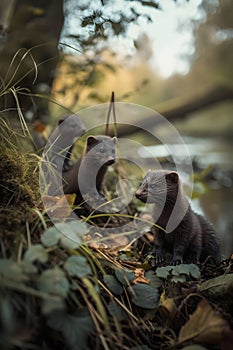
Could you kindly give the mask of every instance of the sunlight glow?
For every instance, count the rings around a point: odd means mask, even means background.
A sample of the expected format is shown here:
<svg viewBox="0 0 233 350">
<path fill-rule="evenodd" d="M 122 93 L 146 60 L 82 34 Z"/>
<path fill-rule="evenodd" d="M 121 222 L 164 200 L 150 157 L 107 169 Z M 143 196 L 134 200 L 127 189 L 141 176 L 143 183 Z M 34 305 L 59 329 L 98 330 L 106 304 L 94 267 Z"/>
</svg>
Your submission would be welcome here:
<svg viewBox="0 0 233 350">
<path fill-rule="evenodd" d="M 148 22 L 146 18 L 140 17 L 138 26 L 134 23 L 128 26 L 127 36 L 120 35 L 111 39 L 108 46 L 120 56 L 125 57 L 132 54 L 137 62 L 140 57 L 140 52 L 137 51 L 134 44 L 141 37 L 146 36 L 148 39 L 147 46 L 143 47 L 143 41 L 141 47 L 141 59 L 147 60 L 149 64 L 157 74 L 165 78 L 170 76 L 175 73 L 184 74 L 188 73 L 190 66 L 190 58 L 194 52 L 193 22 L 203 19 L 204 14 L 199 7 L 203 0 L 179 0 L 175 1 L 171 0 L 164 0 L 159 2 L 162 10 L 154 10 L 149 12 L 152 22 Z M 79 13 L 75 10 L 70 12 L 66 18 L 65 26 L 60 41 L 77 47 L 77 41 L 73 44 L 68 37 L 69 33 L 75 34 L 81 32 L 88 35 L 88 31 L 94 29 L 87 27 L 83 28 L 78 24 L 81 22 Z M 118 10 L 124 8 L 124 12 L 130 11 L 130 6 L 134 6 L 137 11 L 139 3 L 132 1 L 127 8 L 125 0 L 109 1 L 108 6 L 105 6 L 105 15 L 111 17 L 113 13 L 115 17 Z M 88 11 L 93 10 L 98 10 L 101 6 L 101 1 L 90 2 Z M 143 11 L 148 14 L 148 8 L 142 5 L 139 12 Z M 70 6 L 74 0 L 66 0 L 67 6 Z M 143 50 L 148 50 L 149 55 L 142 55 Z M 111 30 L 110 26 L 105 30 Z M 83 16 L 89 13 L 82 13 Z"/>
</svg>

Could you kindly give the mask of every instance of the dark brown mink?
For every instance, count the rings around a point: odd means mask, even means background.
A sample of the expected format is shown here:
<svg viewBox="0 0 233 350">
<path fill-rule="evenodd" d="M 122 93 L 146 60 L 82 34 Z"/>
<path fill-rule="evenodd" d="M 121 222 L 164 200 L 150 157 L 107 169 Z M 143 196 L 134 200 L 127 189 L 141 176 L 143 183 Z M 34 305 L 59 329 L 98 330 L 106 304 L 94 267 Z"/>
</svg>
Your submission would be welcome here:
<svg viewBox="0 0 233 350">
<path fill-rule="evenodd" d="M 94 200 L 96 205 L 104 203 L 104 197 L 101 191 L 104 179 L 108 166 L 112 165 L 116 160 L 116 137 L 112 137 L 100 135 L 101 136 L 89 136 L 86 141 L 86 146 L 82 155 L 74 165 L 67 171 L 63 173 L 63 185 L 64 193 L 67 194 L 75 193 L 76 195 L 75 206 L 82 204 L 85 200 L 85 196 Z"/>
<path fill-rule="evenodd" d="M 57 128 L 53 132 L 50 136 L 44 148 L 42 158 L 40 176 L 40 184 L 47 195 L 54 196 L 63 195 L 62 182 L 62 177 L 63 173 L 69 170 L 72 166 L 70 162 L 70 157 L 72 150 L 74 144 L 78 137 L 82 136 L 85 133 L 86 129 L 84 125 L 78 116 L 74 114 L 74 115 L 65 116 L 59 120 Z"/>
<path fill-rule="evenodd" d="M 166 253 L 172 253 L 172 264 L 205 262 L 209 258 L 217 264 L 221 261 L 220 245 L 213 226 L 202 216 L 193 211 L 188 200 L 183 191 L 181 181 L 177 172 L 162 170 L 156 170 L 152 171 L 148 171 L 135 195 L 139 199 L 145 203 L 154 203 L 152 216 L 155 223 L 166 230 L 167 233 L 153 225 L 151 230 L 154 236 L 154 250 L 157 264 L 162 263 L 165 259 Z"/>
<path fill-rule="evenodd" d="M 47 145 L 49 157 L 49 161 L 55 164 L 55 165 L 58 170 L 67 171 L 71 166 L 70 158 L 74 144 L 78 137 L 82 136 L 86 132 L 86 128 L 81 120 L 76 114 L 72 115 L 65 116 L 59 119 L 57 128 L 55 130 L 49 138 Z"/>
</svg>

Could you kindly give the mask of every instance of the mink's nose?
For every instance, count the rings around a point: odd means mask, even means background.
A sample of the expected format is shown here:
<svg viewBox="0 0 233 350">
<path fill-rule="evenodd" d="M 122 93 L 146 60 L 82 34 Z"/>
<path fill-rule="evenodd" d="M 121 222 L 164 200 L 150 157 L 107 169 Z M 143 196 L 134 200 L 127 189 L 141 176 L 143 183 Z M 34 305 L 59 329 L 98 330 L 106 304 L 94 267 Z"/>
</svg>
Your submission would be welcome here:
<svg viewBox="0 0 233 350">
<path fill-rule="evenodd" d="M 136 198 L 140 199 L 141 195 L 141 191 L 138 190 L 138 192 L 137 190 L 135 194 Z"/>
<path fill-rule="evenodd" d="M 104 164 L 108 165 L 112 165 L 115 161 L 115 159 L 113 158 L 111 158 Z"/>
</svg>

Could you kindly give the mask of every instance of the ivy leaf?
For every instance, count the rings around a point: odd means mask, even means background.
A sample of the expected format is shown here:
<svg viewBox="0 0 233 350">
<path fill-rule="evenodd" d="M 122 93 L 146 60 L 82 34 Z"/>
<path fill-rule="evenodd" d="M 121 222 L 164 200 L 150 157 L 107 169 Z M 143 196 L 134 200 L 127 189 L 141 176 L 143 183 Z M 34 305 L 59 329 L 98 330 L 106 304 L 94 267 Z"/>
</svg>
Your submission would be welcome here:
<svg viewBox="0 0 233 350">
<path fill-rule="evenodd" d="M 34 274 L 38 272 L 37 267 L 30 262 L 31 261 L 25 260 L 21 260 L 19 263 L 19 265 L 24 273 L 29 274 Z"/>
<path fill-rule="evenodd" d="M 82 236 L 88 233 L 88 229 L 87 225 L 83 222 L 76 220 L 72 220 L 72 221 L 64 223 L 59 223 L 45 231 L 41 238 L 41 242 L 47 247 L 50 247 L 55 245 L 59 243 L 60 242 L 63 247 L 67 248 L 76 249 L 83 243 Z"/>
<path fill-rule="evenodd" d="M 181 282 L 182 283 L 186 282 L 186 278 L 185 275 L 176 275 L 172 277 L 171 280 L 171 281 L 176 283 Z"/>
<path fill-rule="evenodd" d="M 159 288 L 163 283 L 163 281 L 156 275 L 155 275 L 154 271 L 150 270 L 145 272 L 145 277 L 150 280 L 150 285 L 155 288 Z"/>
<path fill-rule="evenodd" d="M 61 237 L 61 232 L 56 228 L 58 227 L 54 226 L 49 228 L 43 233 L 43 235 L 41 237 L 41 241 L 44 246 L 48 247 L 55 246 L 59 241 Z"/>
<path fill-rule="evenodd" d="M 135 276 L 134 271 L 127 270 L 123 269 L 115 269 L 115 274 L 119 282 L 120 281 L 124 286 L 128 286 L 128 285 L 133 282 Z"/>
<path fill-rule="evenodd" d="M 59 230 L 60 230 L 62 234 L 61 239 L 61 245 L 66 248 L 75 249 L 79 247 L 83 242 L 83 236 L 88 233 L 88 229 L 86 224 L 82 222 L 77 220 L 73 220 L 73 221 L 66 223 L 61 223 L 56 225 Z"/>
<path fill-rule="evenodd" d="M 25 255 L 24 256 L 24 260 L 26 261 L 33 262 L 37 260 L 38 261 L 42 263 L 43 263 L 47 262 L 48 258 L 48 255 L 44 248 L 41 244 L 37 244 L 35 245 L 34 245 L 26 251 Z"/>
<path fill-rule="evenodd" d="M 189 264 L 189 273 L 192 277 L 197 279 L 200 278 L 201 273 L 199 267 L 195 264 Z"/>
<path fill-rule="evenodd" d="M 38 282 L 39 286 L 39 289 L 45 292 L 57 295 L 58 296 L 65 298 L 67 296 L 69 289 L 69 283 L 63 271 L 57 267 L 55 267 L 55 268 L 44 271 L 41 275 Z"/>
<path fill-rule="evenodd" d="M 109 312 L 111 316 L 115 317 L 116 318 L 120 321 L 123 320 L 127 320 L 127 314 L 123 308 L 114 300 L 111 300 L 107 306 Z"/>
<path fill-rule="evenodd" d="M 70 276 L 75 276 L 81 278 L 85 277 L 92 274 L 92 271 L 88 263 L 86 258 L 82 256 L 72 256 L 68 258 L 64 265 L 64 269 L 67 271 Z"/>
<path fill-rule="evenodd" d="M 172 274 L 177 276 L 180 275 L 184 274 L 185 275 L 190 275 L 195 278 L 199 278 L 200 276 L 200 271 L 198 266 L 194 264 L 179 264 L 181 265 L 174 266 L 172 272 Z"/>
<path fill-rule="evenodd" d="M 74 315 L 70 315 L 63 311 L 53 312 L 48 318 L 48 325 L 53 329 L 62 333 L 67 343 L 72 350 L 87 350 L 88 346 L 87 342 L 90 335 L 94 330 L 93 322 L 89 313 L 87 310 L 83 310 Z"/>
<path fill-rule="evenodd" d="M 42 313 L 45 315 L 51 314 L 52 312 L 57 311 L 65 310 L 65 304 L 64 299 L 61 298 L 57 300 L 53 300 L 45 299 L 42 301 L 41 310 L 42 308 Z"/>
<path fill-rule="evenodd" d="M 27 280 L 29 278 L 23 273 L 21 265 L 13 261 L 6 259 L 0 259 L 0 276 L 2 276 L 8 279 L 13 280 L 18 282 L 22 282 Z"/>
<path fill-rule="evenodd" d="M 116 295 L 121 295 L 123 292 L 123 288 L 116 278 L 114 276 L 110 275 L 104 275 L 103 278 L 105 283 L 111 292 Z"/>
<path fill-rule="evenodd" d="M 159 303 L 159 295 L 158 290 L 147 284 L 137 284 L 127 288 L 128 291 L 131 296 L 131 299 L 134 304 L 142 308 L 147 309 L 153 309 L 157 307 Z"/>
<path fill-rule="evenodd" d="M 164 266 L 166 267 L 161 267 L 156 269 L 156 275 L 161 278 L 166 278 L 170 275 L 170 271 L 172 270 L 174 266 Z"/>
</svg>

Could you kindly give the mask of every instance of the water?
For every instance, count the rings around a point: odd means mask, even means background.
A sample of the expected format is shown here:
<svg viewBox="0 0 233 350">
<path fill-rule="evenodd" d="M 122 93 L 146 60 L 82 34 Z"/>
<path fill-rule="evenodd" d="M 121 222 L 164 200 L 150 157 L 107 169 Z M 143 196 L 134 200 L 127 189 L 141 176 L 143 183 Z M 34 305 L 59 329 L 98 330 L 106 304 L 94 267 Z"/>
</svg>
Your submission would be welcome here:
<svg viewBox="0 0 233 350">
<path fill-rule="evenodd" d="M 212 166 L 212 170 L 209 177 L 206 191 L 197 199 L 193 200 L 193 207 L 197 210 L 203 212 L 208 219 L 213 223 L 220 238 L 221 244 L 222 252 L 225 257 L 229 257 L 233 252 L 233 183 L 233 157 L 232 153 L 233 145 L 233 140 L 221 138 L 208 138 L 184 137 L 185 143 L 190 155 L 195 161 L 199 168 L 207 168 L 208 165 Z M 148 153 L 145 148 L 138 151 L 140 155 L 146 158 L 150 158 L 152 153 L 157 158 L 169 157 L 168 151 L 166 147 L 162 145 L 156 145 L 154 146 L 148 147 Z M 182 153 L 182 148 L 179 149 Z M 182 154 L 179 155 L 182 159 Z"/>
</svg>

